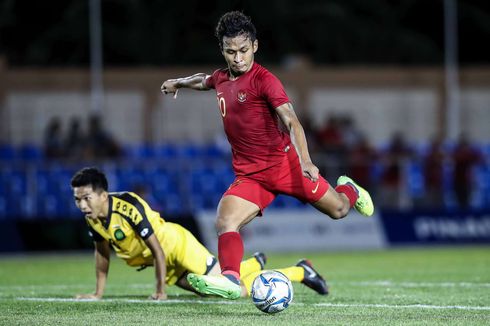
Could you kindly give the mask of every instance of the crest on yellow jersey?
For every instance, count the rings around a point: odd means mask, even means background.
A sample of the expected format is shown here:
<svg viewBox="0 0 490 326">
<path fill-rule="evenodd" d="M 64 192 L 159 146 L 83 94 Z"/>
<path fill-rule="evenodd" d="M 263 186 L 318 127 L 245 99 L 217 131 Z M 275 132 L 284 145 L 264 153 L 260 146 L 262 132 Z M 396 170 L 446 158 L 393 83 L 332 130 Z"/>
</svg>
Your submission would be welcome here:
<svg viewBox="0 0 490 326">
<path fill-rule="evenodd" d="M 114 236 L 116 240 L 120 241 L 124 239 L 125 239 L 126 235 L 124 233 L 121 229 L 116 229 L 114 232 Z"/>
</svg>

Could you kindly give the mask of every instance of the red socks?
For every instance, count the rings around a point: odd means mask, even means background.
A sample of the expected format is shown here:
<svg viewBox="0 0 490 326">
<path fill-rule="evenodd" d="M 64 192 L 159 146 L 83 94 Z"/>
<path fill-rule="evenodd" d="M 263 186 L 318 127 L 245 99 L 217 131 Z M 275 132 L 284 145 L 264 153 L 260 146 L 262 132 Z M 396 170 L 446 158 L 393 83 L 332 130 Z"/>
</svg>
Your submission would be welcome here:
<svg viewBox="0 0 490 326">
<path fill-rule="evenodd" d="M 239 233 L 237 232 L 227 232 L 220 235 L 218 239 L 218 255 L 222 273 L 224 275 L 228 274 L 234 276 L 238 281 L 240 278 L 240 266 L 244 253 L 243 242 Z"/>
<path fill-rule="evenodd" d="M 358 194 L 354 187 L 348 184 L 344 184 L 346 185 L 340 185 L 335 188 L 336 192 L 345 194 L 349 200 L 350 204 L 350 207 L 353 207 L 358 198 Z"/>
</svg>

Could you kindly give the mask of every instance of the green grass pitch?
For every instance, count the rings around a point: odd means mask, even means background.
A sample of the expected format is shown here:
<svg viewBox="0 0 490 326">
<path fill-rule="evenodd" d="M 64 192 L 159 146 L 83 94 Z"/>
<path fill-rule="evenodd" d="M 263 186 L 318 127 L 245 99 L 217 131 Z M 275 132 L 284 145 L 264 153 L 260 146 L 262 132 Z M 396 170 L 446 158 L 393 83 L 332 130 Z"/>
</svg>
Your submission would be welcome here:
<svg viewBox="0 0 490 326">
<path fill-rule="evenodd" d="M 490 247 L 428 248 L 377 251 L 271 254 L 268 263 L 269 268 L 291 265 L 301 258 L 308 257 L 329 282 L 331 294 L 327 296 L 319 296 L 301 284 L 294 284 L 294 303 L 283 312 L 275 315 L 266 315 L 255 308 L 249 299 L 230 301 L 218 298 L 202 298 L 173 287 L 168 288 L 169 300 L 165 302 L 154 302 L 147 299 L 153 290 L 154 278 L 153 269 L 149 268 L 141 272 L 125 266 L 123 262 L 113 256 L 104 300 L 98 301 L 73 301 L 74 294 L 93 292 L 95 277 L 92 253 L 56 255 L 52 254 L 34 255 L 0 256 L 0 325 L 233 325 L 490 325 Z"/>
</svg>

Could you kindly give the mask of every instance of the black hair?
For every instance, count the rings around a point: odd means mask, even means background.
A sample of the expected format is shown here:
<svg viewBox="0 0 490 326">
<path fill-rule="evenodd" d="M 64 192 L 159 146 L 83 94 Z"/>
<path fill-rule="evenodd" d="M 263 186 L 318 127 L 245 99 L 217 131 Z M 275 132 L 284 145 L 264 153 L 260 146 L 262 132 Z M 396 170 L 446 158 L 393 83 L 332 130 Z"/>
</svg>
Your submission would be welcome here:
<svg viewBox="0 0 490 326">
<path fill-rule="evenodd" d="M 71 180 L 71 185 L 74 189 L 74 187 L 79 187 L 91 185 L 94 191 L 98 191 L 102 190 L 107 191 L 108 189 L 108 184 L 107 179 L 104 173 L 94 167 L 88 167 L 82 169 L 75 173 Z"/>
<path fill-rule="evenodd" d="M 215 30 L 215 35 L 218 39 L 220 47 L 223 48 L 223 37 L 235 37 L 241 35 L 246 35 L 253 43 L 256 39 L 256 29 L 252 22 L 250 17 L 247 16 L 241 12 L 237 11 L 232 11 L 224 14 L 219 20 Z"/>
</svg>

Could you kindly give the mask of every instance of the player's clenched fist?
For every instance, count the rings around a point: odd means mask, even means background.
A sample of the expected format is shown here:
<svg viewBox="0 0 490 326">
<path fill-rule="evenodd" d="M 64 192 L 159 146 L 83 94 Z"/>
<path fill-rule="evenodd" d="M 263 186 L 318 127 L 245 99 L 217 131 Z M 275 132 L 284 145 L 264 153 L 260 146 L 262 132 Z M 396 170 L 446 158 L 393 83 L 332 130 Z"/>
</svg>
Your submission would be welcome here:
<svg viewBox="0 0 490 326">
<path fill-rule="evenodd" d="M 161 91 L 165 94 L 174 94 L 174 97 L 176 97 L 178 90 L 178 79 L 169 79 L 164 82 L 161 87 Z"/>
</svg>

